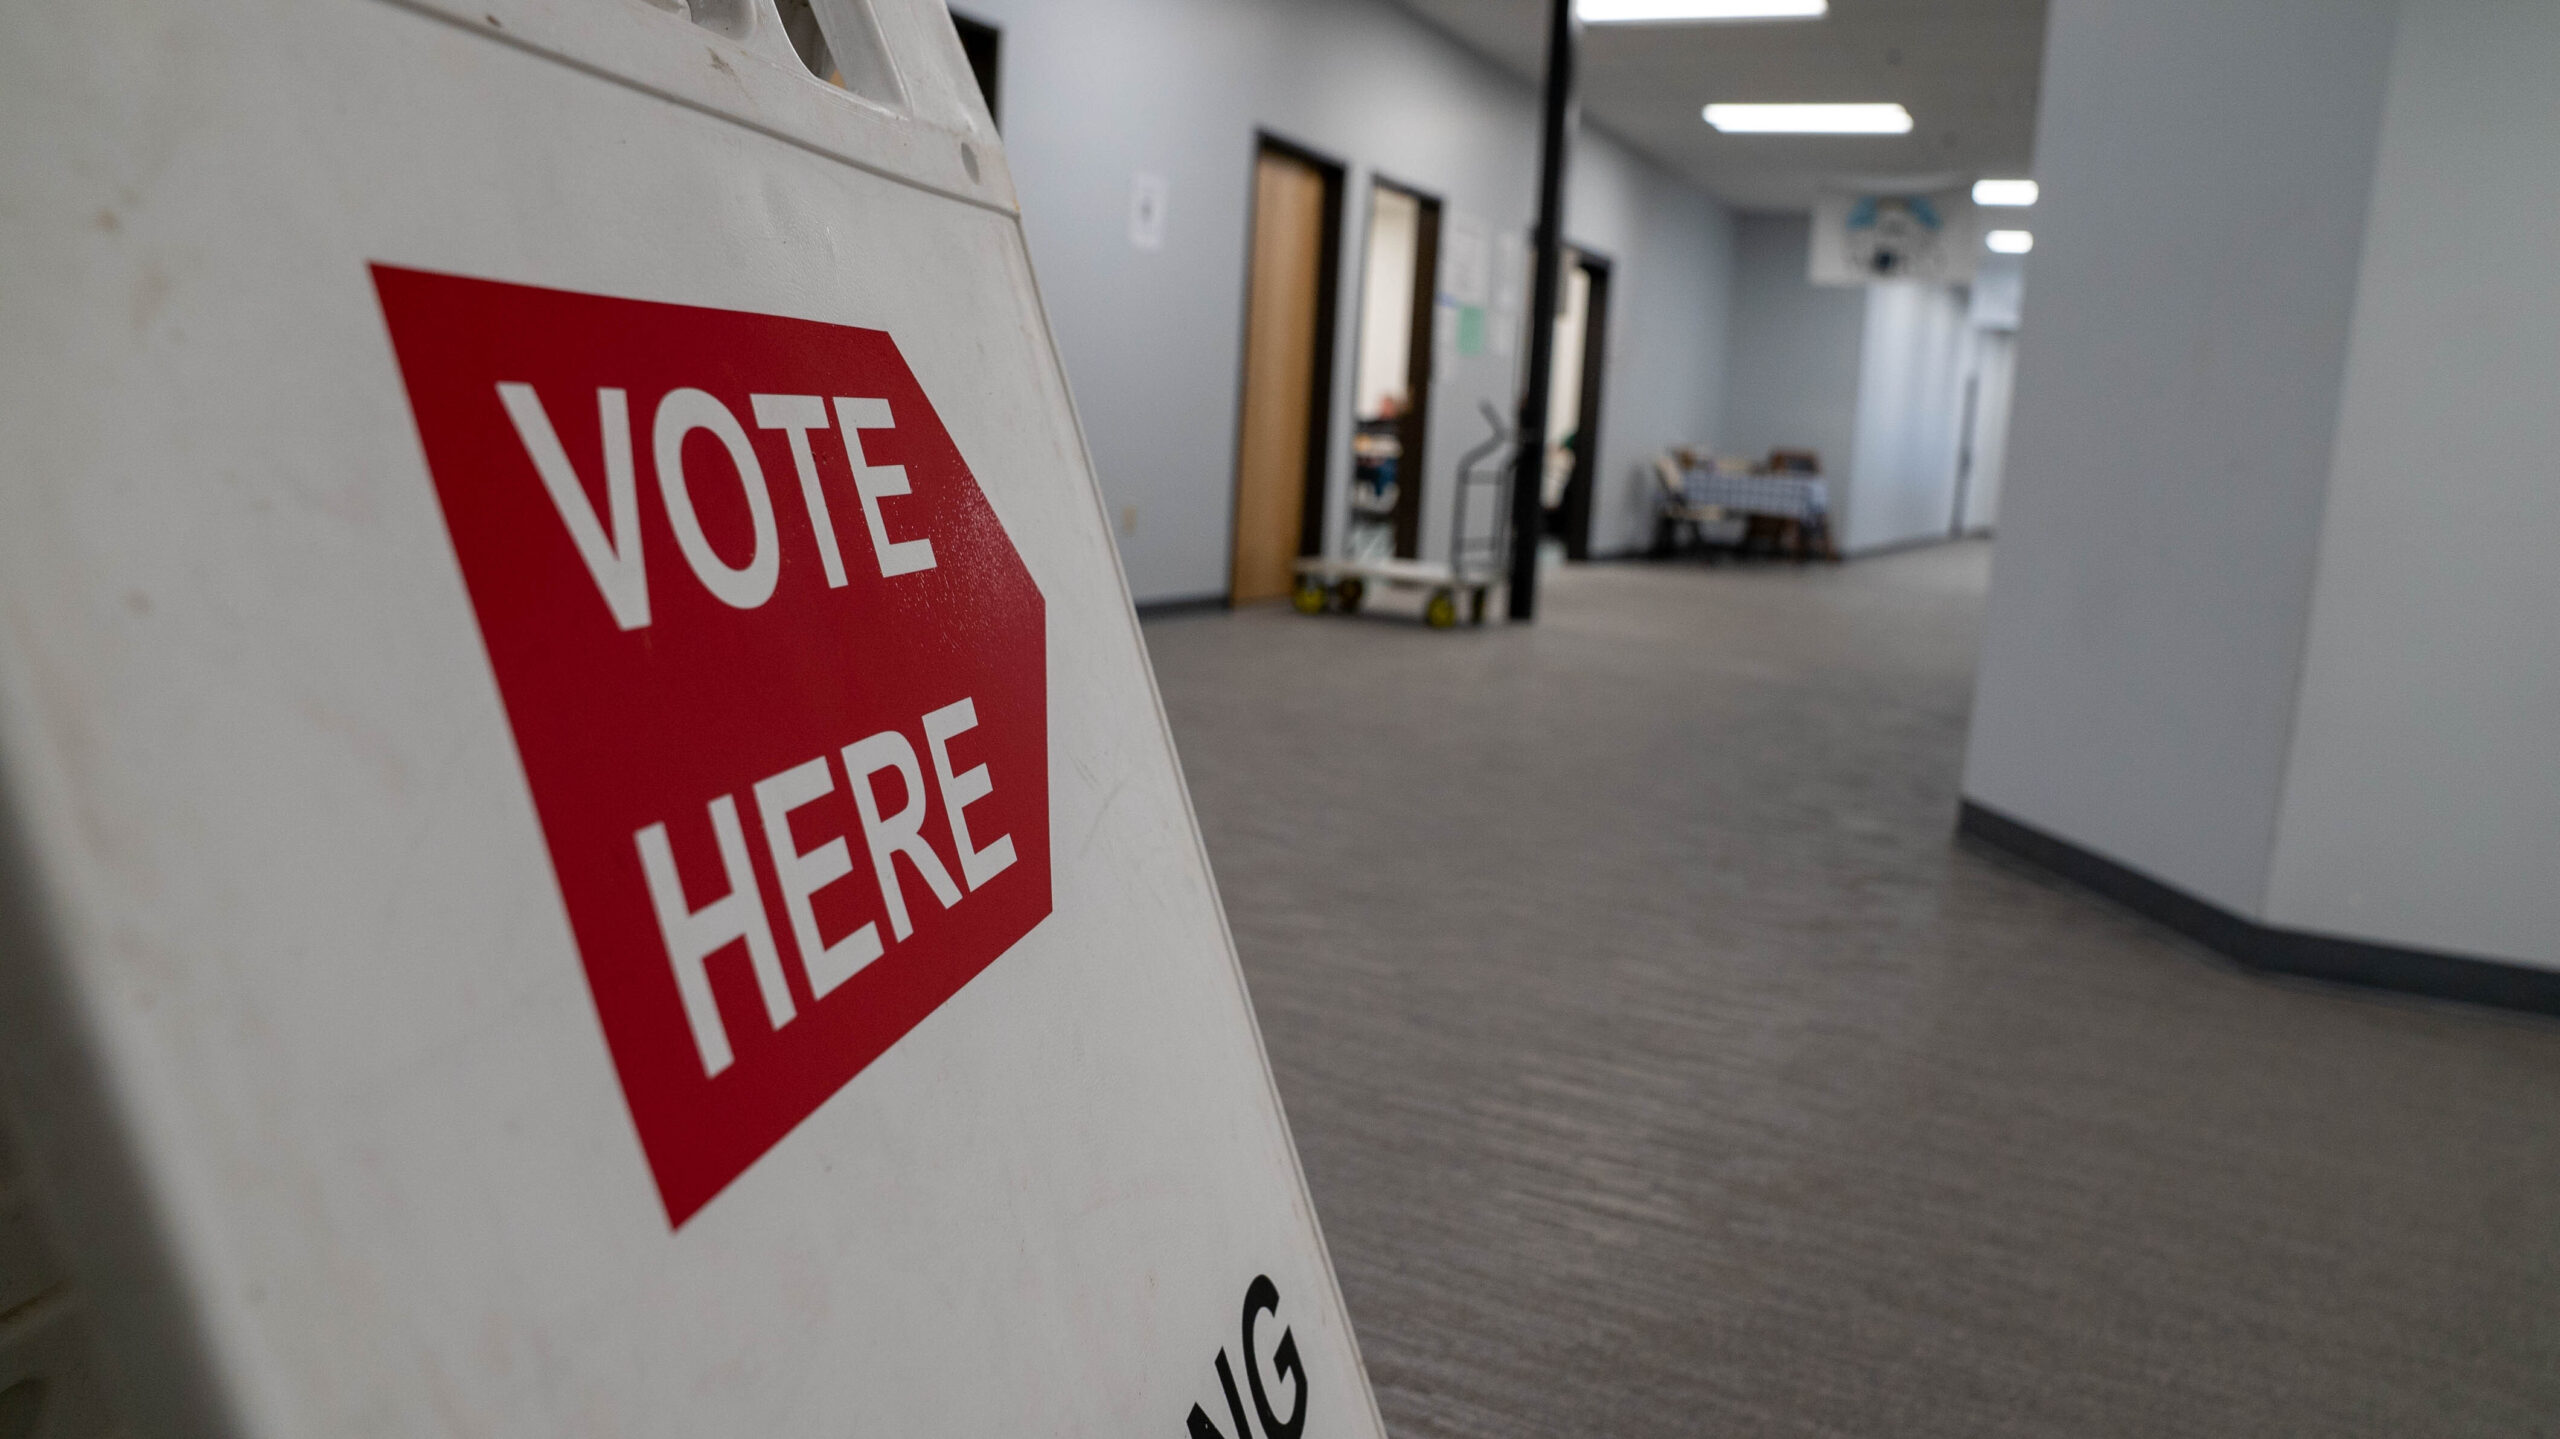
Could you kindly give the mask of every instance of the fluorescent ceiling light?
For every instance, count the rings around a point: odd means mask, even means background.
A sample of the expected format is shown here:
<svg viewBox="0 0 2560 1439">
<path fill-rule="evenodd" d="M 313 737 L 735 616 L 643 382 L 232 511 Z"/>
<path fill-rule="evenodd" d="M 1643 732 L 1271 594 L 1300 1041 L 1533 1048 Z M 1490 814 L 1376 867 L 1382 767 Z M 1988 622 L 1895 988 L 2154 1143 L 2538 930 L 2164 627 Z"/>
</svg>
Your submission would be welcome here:
<svg viewBox="0 0 2560 1439">
<path fill-rule="evenodd" d="M 2038 199 L 2039 187 L 2032 179 L 1984 179 L 1976 182 L 1972 189 L 1972 198 L 1978 206 L 2025 207 L 2034 205 Z"/>
<path fill-rule="evenodd" d="M 2002 254 L 2021 255 L 2029 253 L 2033 247 L 2033 236 L 2031 232 L 2020 229 L 1997 229 L 1989 232 L 1985 238 L 1987 247 L 1994 252 Z"/>
<path fill-rule="evenodd" d="M 1709 125 L 1724 133 L 1780 134 L 1903 134 L 1912 131 L 1913 121 L 1908 111 L 1898 103 L 1864 104 L 1743 104 L 1719 103 L 1704 106 L 1703 117 Z"/>
<path fill-rule="evenodd" d="M 1577 9 L 1580 18 L 1588 24 L 1633 24 L 1821 18 L 1827 11 L 1827 0 L 1578 0 Z"/>
</svg>

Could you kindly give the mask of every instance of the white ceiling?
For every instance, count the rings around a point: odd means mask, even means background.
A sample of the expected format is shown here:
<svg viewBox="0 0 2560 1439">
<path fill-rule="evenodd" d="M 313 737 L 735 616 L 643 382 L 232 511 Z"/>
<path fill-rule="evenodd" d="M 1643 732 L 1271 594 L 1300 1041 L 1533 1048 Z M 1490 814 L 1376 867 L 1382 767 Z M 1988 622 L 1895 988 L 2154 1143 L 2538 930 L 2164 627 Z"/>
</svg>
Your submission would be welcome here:
<svg viewBox="0 0 2560 1439">
<path fill-rule="evenodd" d="M 1594 26 L 1584 32 L 1581 93 L 1584 116 L 1738 208 L 1757 211 L 1806 209 L 1821 188 L 1949 185 L 1987 176 L 2030 175 L 2046 0 L 1831 0 L 1831 13 L 1821 20 L 1653 26 Z M 1914 132 L 1896 137 L 1722 136 L 1702 123 L 1699 108 L 1709 101 L 1899 101 L 1915 116 Z M 1400 0 L 1431 23 L 1534 83 L 1543 76 L 1546 0 Z"/>
</svg>

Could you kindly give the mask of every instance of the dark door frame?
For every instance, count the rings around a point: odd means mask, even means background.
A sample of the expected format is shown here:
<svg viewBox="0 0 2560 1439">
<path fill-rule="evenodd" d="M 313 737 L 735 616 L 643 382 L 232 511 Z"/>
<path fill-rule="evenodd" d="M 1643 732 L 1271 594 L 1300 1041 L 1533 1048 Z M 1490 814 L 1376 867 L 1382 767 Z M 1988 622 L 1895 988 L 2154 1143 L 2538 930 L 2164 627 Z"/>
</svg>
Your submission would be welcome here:
<svg viewBox="0 0 2560 1439">
<path fill-rule="evenodd" d="M 1443 202 L 1437 195 L 1382 174 L 1371 174 L 1371 223 L 1374 227 L 1375 191 L 1388 188 L 1416 202 L 1418 209 L 1406 383 L 1407 403 L 1399 425 L 1400 455 L 1397 468 L 1398 500 L 1392 517 L 1394 553 L 1401 558 L 1419 558 L 1428 424 L 1434 364 L 1437 254 Z M 1367 304 L 1364 267 L 1363 307 Z"/>
<path fill-rule="evenodd" d="M 1565 541 L 1567 559 L 1578 561 L 1590 559 L 1590 534 L 1594 510 L 1608 336 L 1608 302 L 1613 262 L 1605 256 L 1575 246 L 1571 257 L 1590 277 L 1585 323 L 1574 466 L 1554 521 Z"/>
<path fill-rule="evenodd" d="M 1237 488 L 1243 481 L 1242 460 L 1258 204 L 1257 183 L 1260 158 L 1268 152 L 1315 168 L 1324 186 L 1323 233 L 1320 239 L 1316 327 L 1314 336 L 1299 555 L 1310 558 L 1322 552 L 1330 452 L 1332 391 L 1339 305 L 1339 280 L 1345 164 L 1325 154 L 1264 130 L 1257 130 L 1251 160 L 1245 171 L 1246 200 L 1245 251 L 1242 273 L 1235 422 L 1230 452 L 1238 457 L 1230 488 L 1226 566 L 1233 585 Z"/>
</svg>

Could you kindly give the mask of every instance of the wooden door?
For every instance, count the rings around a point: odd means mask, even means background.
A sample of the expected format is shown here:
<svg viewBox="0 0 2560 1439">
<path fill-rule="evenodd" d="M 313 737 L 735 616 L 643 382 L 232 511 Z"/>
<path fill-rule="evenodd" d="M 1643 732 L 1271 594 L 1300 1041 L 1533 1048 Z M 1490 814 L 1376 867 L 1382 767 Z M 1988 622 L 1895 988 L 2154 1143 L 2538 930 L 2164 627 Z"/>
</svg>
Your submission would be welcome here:
<svg viewBox="0 0 2560 1439">
<path fill-rule="evenodd" d="M 1313 431 L 1318 404 L 1319 338 L 1322 330 L 1328 179 L 1315 165 L 1266 149 L 1257 162 L 1230 597 L 1238 605 L 1287 595 L 1293 586 L 1294 565 L 1305 544 L 1311 458 L 1320 453 Z"/>
</svg>

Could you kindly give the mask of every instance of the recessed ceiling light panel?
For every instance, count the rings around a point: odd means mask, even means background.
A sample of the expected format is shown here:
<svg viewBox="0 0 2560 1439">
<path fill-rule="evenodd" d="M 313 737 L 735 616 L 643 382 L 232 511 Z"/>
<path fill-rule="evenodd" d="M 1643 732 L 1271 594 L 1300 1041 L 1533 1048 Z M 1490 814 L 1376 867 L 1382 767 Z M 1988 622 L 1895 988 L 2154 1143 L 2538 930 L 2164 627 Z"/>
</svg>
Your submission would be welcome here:
<svg viewBox="0 0 2560 1439">
<path fill-rule="evenodd" d="M 2032 250 L 2034 241 L 2032 233 L 2021 229 L 1997 229 L 1989 232 L 1985 238 L 1986 245 L 1992 252 L 2010 255 L 2024 255 Z"/>
<path fill-rule="evenodd" d="M 1728 134 L 1907 134 L 1913 129 L 1913 119 L 1905 107 L 1897 103 L 1736 104 L 1716 103 L 1704 106 L 1703 117 L 1711 127 Z"/>
<path fill-rule="evenodd" d="M 1827 0 L 1578 0 L 1577 12 L 1586 24 L 1648 24 L 1820 18 L 1827 13 Z"/>
<path fill-rule="evenodd" d="M 1983 179 L 1976 182 L 1972 190 L 1972 197 L 1977 205 L 2007 207 L 2025 207 L 2035 205 L 2039 195 L 2039 186 L 2032 179 Z"/>
</svg>

